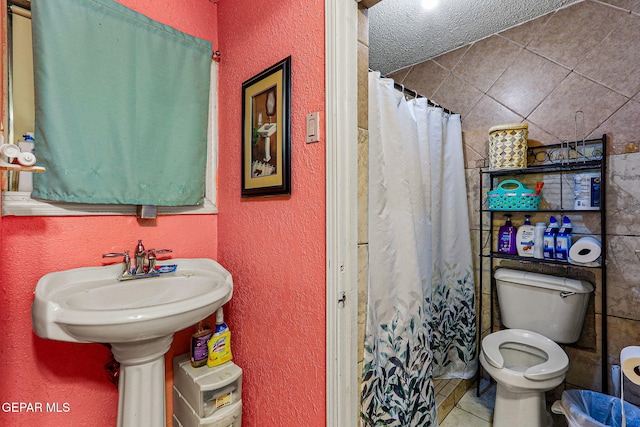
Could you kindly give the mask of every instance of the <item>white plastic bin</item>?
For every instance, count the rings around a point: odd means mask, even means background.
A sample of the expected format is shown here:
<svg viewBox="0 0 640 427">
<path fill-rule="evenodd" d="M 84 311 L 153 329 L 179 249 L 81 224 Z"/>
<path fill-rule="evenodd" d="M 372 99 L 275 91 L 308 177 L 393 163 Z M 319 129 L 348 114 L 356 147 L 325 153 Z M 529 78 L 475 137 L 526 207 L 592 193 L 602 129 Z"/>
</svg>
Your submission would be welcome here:
<svg viewBox="0 0 640 427">
<path fill-rule="evenodd" d="M 622 427 L 622 402 L 618 397 L 603 394 L 588 390 L 567 390 L 563 392 L 561 400 L 555 402 L 552 407 L 552 411 L 557 414 L 562 414 L 566 417 L 569 427 Z M 624 402 L 624 406 L 626 422 L 626 427 L 640 427 L 640 409 L 628 402 Z"/>
<path fill-rule="evenodd" d="M 241 427 L 242 413 L 242 402 L 240 400 L 217 411 L 213 415 L 203 418 L 199 417 L 195 411 L 175 387 L 173 387 L 174 409 L 174 425 L 181 427 Z M 176 424 L 175 420 L 179 421 Z"/>
<path fill-rule="evenodd" d="M 231 405 L 241 400 L 242 386 L 242 369 L 232 362 L 228 362 L 222 365 L 213 368 L 203 367 L 195 368 L 191 366 L 189 354 L 184 354 L 174 358 L 174 386 L 199 417 L 203 418 L 211 416 L 224 407 Z"/>
</svg>

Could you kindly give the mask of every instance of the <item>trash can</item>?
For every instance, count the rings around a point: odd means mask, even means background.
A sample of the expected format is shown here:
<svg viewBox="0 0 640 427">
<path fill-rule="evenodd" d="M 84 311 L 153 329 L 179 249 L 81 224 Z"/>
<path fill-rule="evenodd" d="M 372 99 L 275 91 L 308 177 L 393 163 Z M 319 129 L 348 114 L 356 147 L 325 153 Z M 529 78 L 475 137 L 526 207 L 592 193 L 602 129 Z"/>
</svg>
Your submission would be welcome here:
<svg viewBox="0 0 640 427">
<path fill-rule="evenodd" d="M 569 427 L 623 427 L 622 418 L 622 401 L 617 397 L 603 394 L 588 390 L 567 390 L 563 392 L 561 400 L 555 402 L 552 407 L 552 411 L 557 414 L 562 414 L 566 417 Z M 624 401 L 624 407 L 626 422 L 626 427 L 640 427 L 640 408 Z"/>
</svg>

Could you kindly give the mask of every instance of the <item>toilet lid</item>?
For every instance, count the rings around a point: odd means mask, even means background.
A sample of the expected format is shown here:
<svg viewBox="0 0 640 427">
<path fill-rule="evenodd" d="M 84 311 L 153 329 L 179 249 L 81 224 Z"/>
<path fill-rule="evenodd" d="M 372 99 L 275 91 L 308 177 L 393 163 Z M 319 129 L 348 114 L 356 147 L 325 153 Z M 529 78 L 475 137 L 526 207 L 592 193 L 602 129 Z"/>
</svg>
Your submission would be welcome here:
<svg viewBox="0 0 640 427">
<path fill-rule="evenodd" d="M 490 334 L 483 339 L 482 344 L 482 351 L 487 361 L 493 366 L 498 369 L 504 369 L 504 360 L 500 350 L 500 346 L 505 343 L 511 342 L 526 345 L 537 348 L 543 351 L 548 355 L 548 359 L 542 363 L 531 367 L 526 370 L 523 375 L 526 378 L 532 380 L 545 380 L 556 376 L 564 371 L 568 370 L 569 361 L 567 355 L 558 344 L 544 336 L 534 332 L 518 329 L 507 329 Z"/>
</svg>

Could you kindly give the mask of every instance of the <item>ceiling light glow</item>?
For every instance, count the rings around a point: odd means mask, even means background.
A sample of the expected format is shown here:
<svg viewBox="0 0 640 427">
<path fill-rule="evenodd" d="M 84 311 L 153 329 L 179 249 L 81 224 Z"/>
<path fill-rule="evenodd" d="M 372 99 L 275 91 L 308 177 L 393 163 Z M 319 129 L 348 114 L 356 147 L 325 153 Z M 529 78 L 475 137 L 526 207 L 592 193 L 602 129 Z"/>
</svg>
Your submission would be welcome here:
<svg viewBox="0 0 640 427">
<path fill-rule="evenodd" d="M 421 5 L 423 10 L 431 10 L 435 8 L 438 4 L 439 0 L 421 0 Z"/>
</svg>

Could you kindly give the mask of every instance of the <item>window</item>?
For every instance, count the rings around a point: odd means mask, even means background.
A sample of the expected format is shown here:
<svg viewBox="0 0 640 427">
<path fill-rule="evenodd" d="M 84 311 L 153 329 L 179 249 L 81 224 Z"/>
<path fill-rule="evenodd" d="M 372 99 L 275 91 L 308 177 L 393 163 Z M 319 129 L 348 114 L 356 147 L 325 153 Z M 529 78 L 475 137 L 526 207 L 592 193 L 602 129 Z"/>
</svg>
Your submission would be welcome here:
<svg viewBox="0 0 640 427">
<path fill-rule="evenodd" d="M 8 49 L 7 53 L 8 75 L 8 97 L 5 128 L 7 141 L 17 143 L 23 134 L 34 129 L 33 72 L 33 66 L 23 59 L 31 59 L 30 1 L 22 0 L 11 0 L 7 21 Z M 122 214 L 136 214 L 136 205 L 101 205 L 43 201 L 31 198 L 30 193 L 17 191 L 3 191 L 2 215 L 46 216 Z M 217 69 L 214 64 L 212 72 L 208 134 L 205 204 L 197 206 L 171 207 L 158 207 L 158 214 L 203 213 L 217 213 L 215 179 L 217 160 L 217 108 L 215 100 L 217 99 Z M 7 183 L 8 190 L 17 190 L 18 173 L 11 173 Z"/>
</svg>

